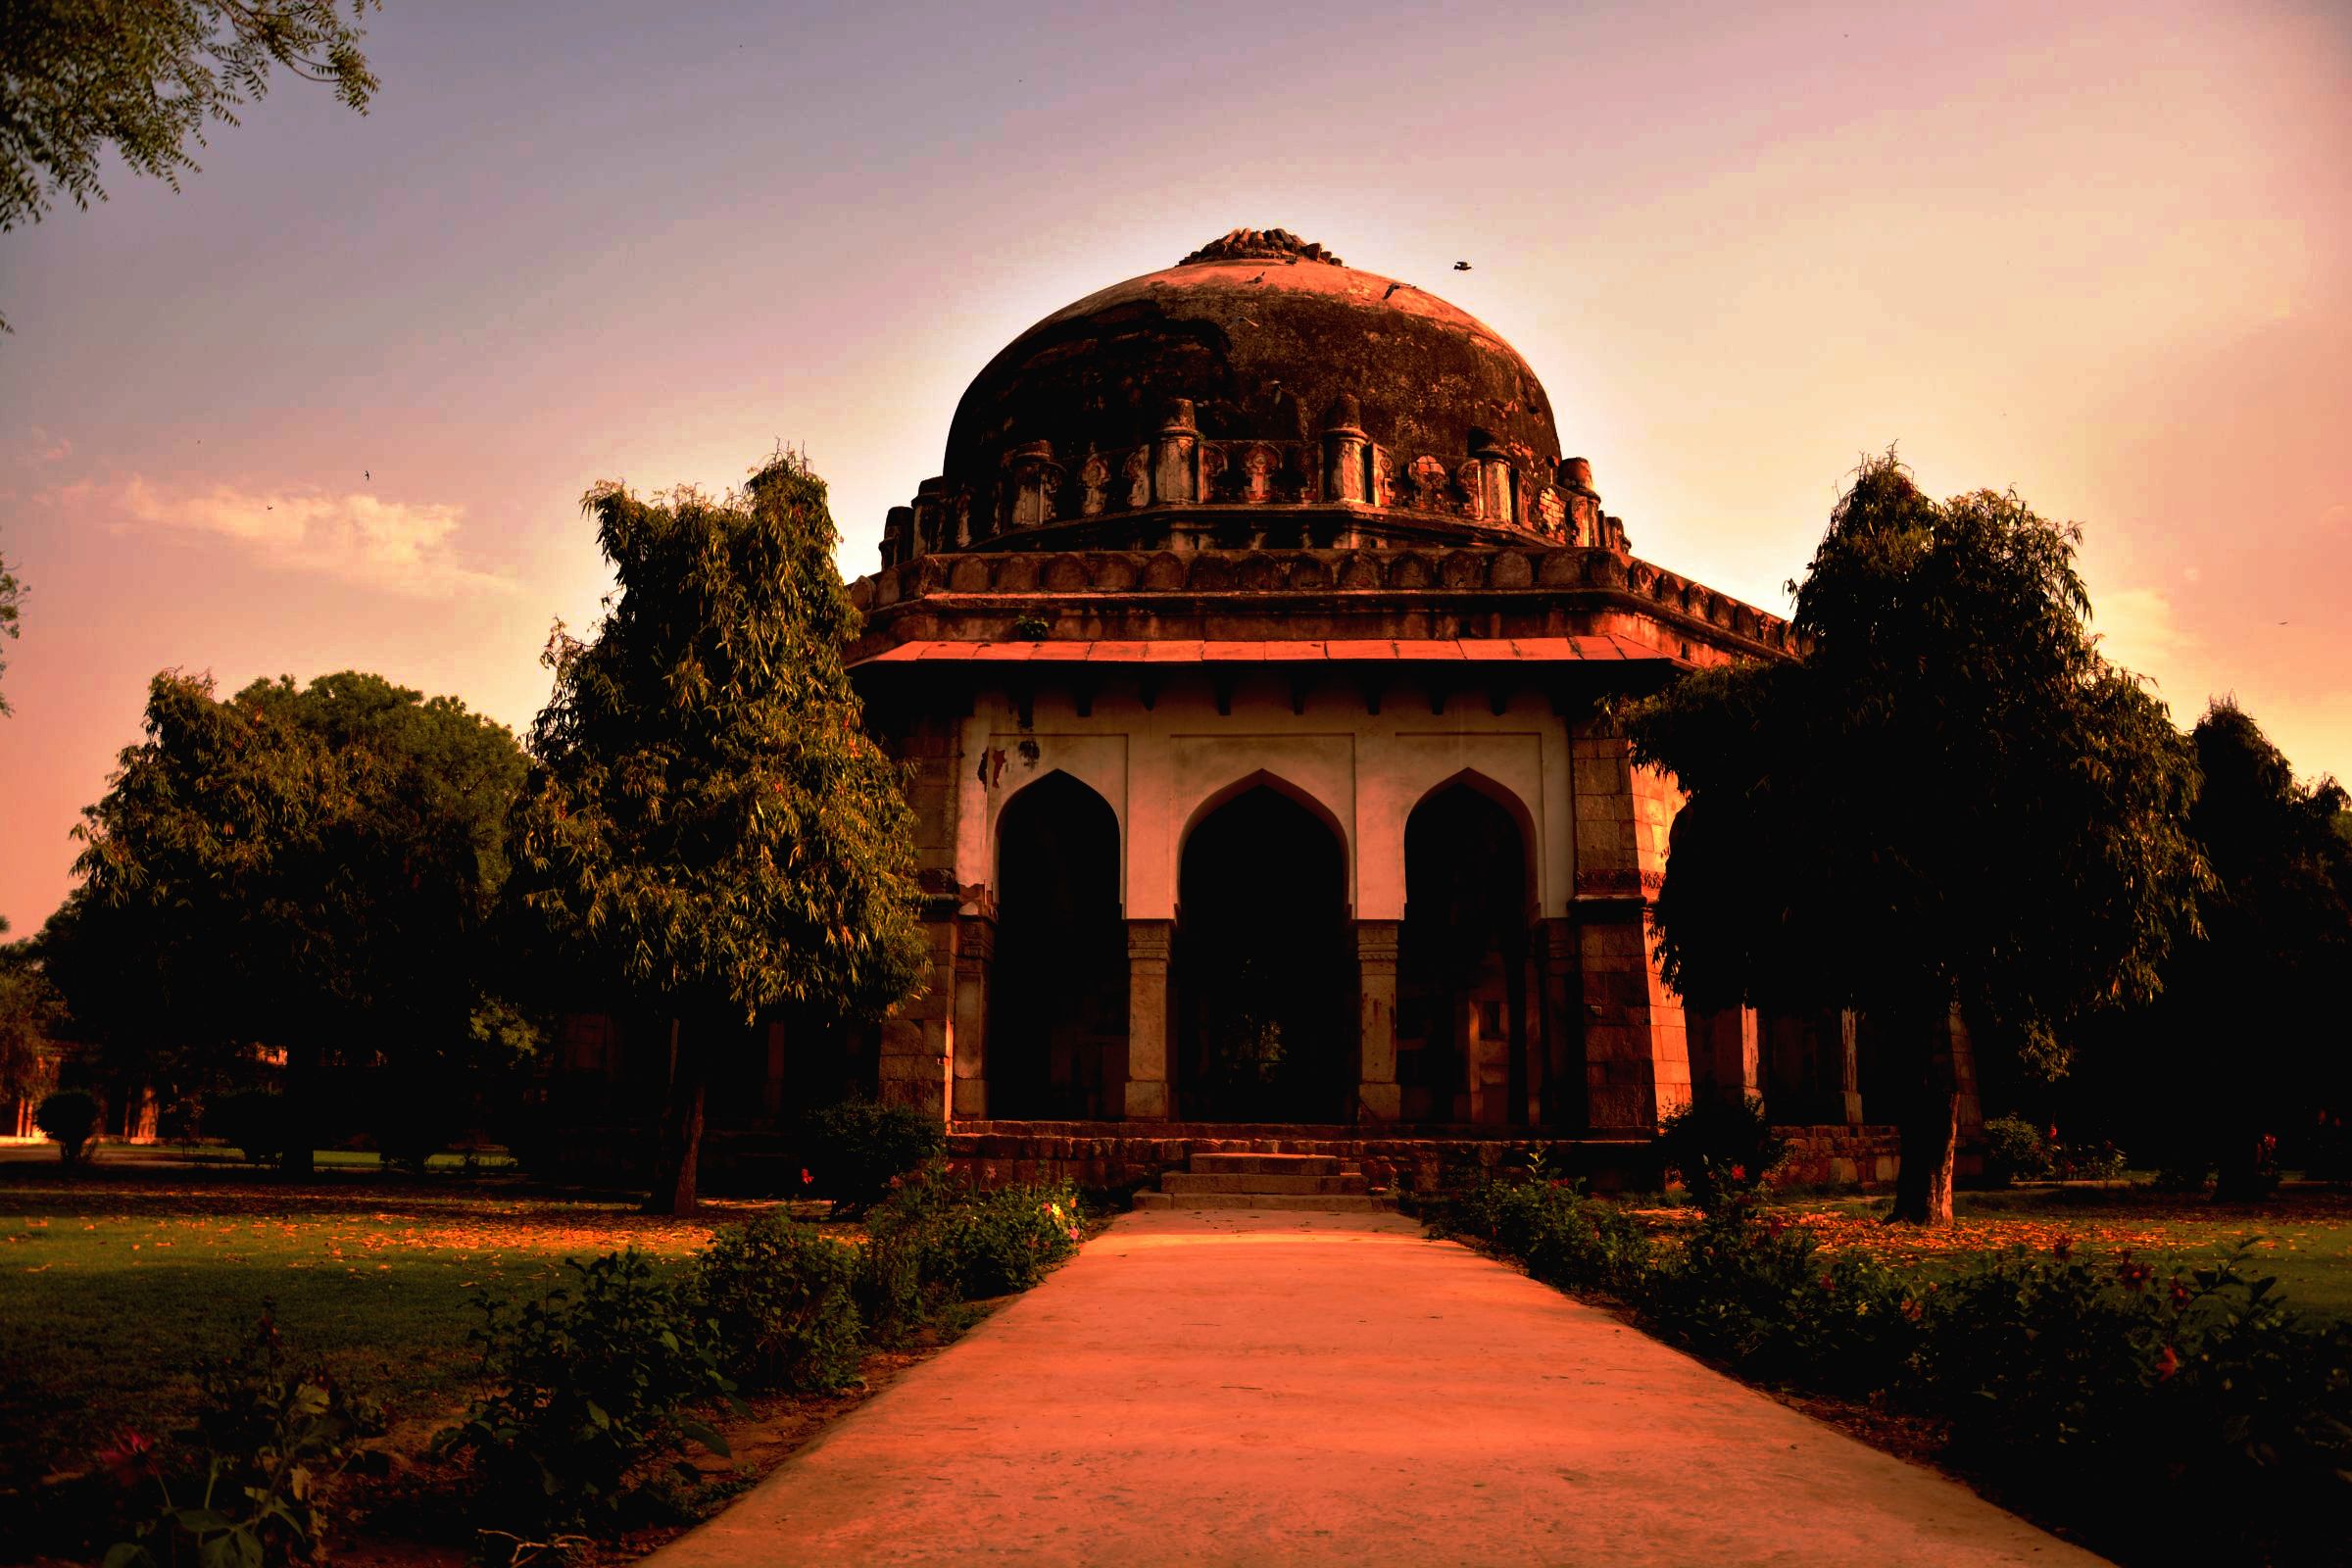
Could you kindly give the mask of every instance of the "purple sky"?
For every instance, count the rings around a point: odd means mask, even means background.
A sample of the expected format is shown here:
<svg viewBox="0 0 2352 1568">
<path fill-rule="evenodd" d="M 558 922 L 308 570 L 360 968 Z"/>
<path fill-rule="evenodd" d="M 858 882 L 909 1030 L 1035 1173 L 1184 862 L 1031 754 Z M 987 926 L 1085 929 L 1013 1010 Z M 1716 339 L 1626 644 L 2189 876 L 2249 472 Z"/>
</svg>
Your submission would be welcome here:
<svg viewBox="0 0 2352 1568">
<path fill-rule="evenodd" d="M 1110 281 L 1162 267 L 1232 225 L 1288 226 L 1362 267 L 1429 286 L 1498 328 L 1544 378 L 1562 430 L 1643 557 L 1777 611 L 1859 454 L 1896 442 L 1931 491 L 2013 485 L 2040 512 L 2086 525 L 2085 565 L 2111 655 L 2155 678 L 2182 723 L 2231 691 L 2306 774 L 2352 774 L 2352 14 L 2339 7 L 1645 7 L 1583 17 L 1553 6 L 785 7 L 390 0 L 368 34 L 382 93 L 364 120 L 293 80 L 215 136 L 181 194 L 115 171 L 110 203 L 0 238 L 0 551 L 32 587 L 0 718 L 0 913 L 28 933 L 70 887 L 70 829 L 136 730 L 147 677 L 166 666 L 212 670 L 225 691 L 260 675 L 369 668 L 524 725 L 547 690 L 536 657 L 553 617 L 586 624 L 607 580 L 576 501 L 593 480 L 724 487 L 784 440 L 830 479 L 850 574 L 870 570 L 884 511 L 936 469 L 955 399 L 991 353 L 1036 318 Z"/>
</svg>

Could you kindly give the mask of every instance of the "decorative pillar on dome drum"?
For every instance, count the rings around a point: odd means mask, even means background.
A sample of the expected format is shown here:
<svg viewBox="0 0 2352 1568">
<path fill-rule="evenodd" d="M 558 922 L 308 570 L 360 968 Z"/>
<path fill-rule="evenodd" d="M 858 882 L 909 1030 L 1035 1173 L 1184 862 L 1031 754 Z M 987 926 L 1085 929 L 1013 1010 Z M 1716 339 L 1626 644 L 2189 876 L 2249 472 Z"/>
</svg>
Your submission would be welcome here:
<svg viewBox="0 0 2352 1568">
<path fill-rule="evenodd" d="M 1161 429 L 1155 442 L 1152 470 L 1152 500 L 1162 504 L 1195 502 L 1200 499 L 1199 476 L 1199 436 L 1193 401 L 1177 397 L 1168 401 Z"/>
<path fill-rule="evenodd" d="M 1353 394 L 1344 394 L 1336 399 L 1325 416 L 1322 433 L 1323 454 L 1322 498 L 1325 502 L 1361 505 L 1369 501 L 1370 481 L 1367 459 L 1369 438 L 1361 426 L 1360 401 Z"/>
</svg>

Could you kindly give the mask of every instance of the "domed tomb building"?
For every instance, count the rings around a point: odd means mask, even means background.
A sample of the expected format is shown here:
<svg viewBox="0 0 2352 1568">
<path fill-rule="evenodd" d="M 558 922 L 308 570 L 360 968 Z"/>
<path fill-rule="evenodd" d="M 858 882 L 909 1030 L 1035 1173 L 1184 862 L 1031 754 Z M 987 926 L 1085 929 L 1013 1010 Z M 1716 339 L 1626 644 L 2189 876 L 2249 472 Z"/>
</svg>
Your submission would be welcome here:
<svg viewBox="0 0 2352 1568">
<path fill-rule="evenodd" d="M 1546 393 L 1526 362 L 1487 325 L 1417 286 L 1369 272 L 1278 229 L 1235 231 L 1168 268 L 1083 298 L 1020 334 L 979 372 L 956 410 L 942 468 L 887 518 L 880 570 L 851 588 L 867 619 L 851 661 L 873 729 L 908 766 L 935 967 L 931 988 L 882 1025 L 876 1070 L 884 1099 L 937 1111 L 966 1158 L 1055 1158 L 1045 1138 L 1537 1136 L 1595 1143 L 1642 1139 L 1698 1086 L 1738 1094 L 1786 1075 L 1776 1120 L 1857 1122 L 1851 1027 L 1687 1013 L 1650 959 L 1649 921 L 1676 800 L 1669 781 L 1634 765 L 1605 704 L 1650 692 L 1679 668 L 1788 653 L 1787 623 L 1634 556 L 1585 459 L 1564 456 Z"/>
</svg>

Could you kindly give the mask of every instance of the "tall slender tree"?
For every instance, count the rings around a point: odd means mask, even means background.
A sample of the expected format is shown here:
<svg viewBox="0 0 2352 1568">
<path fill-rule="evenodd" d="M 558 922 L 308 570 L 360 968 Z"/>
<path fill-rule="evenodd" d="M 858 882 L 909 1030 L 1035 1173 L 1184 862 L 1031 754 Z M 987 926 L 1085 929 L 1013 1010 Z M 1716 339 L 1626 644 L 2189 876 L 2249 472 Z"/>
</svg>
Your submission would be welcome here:
<svg viewBox="0 0 2352 1568">
<path fill-rule="evenodd" d="M 752 1024 L 785 1010 L 814 1020 L 876 1015 L 914 990 L 926 964 L 912 857 L 912 822 L 894 766 L 865 732 L 842 650 L 858 623 L 832 559 L 837 537 L 819 478 L 789 455 L 757 469 L 742 492 L 714 500 L 686 487 L 648 501 L 613 483 L 592 488 L 583 502 L 618 586 L 590 641 L 571 640 L 559 625 L 547 651 L 556 685 L 529 737 L 534 764 L 517 811 L 515 904 L 585 1000 L 678 1020 L 670 1090 L 658 1138 L 650 1212 L 680 1213 L 694 1209 L 706 1090 L 714 1057 Z"/>
<path fill-rule="evenodd" d="M 2191 928 L 2203 865 L 2184 827 L 2197 777 L 2192 752 L 2159 701 L 2099 656 L 2074 557 L 2081 530 L 2041 519 L 2014 495 L 1981 491 L 1936 503 L 1890 454 L 1859 467 L 1795 596 L 1800 659 L 1692 673 L 1630 715 L 1637 757 L 1675 774 L 1688 799 L 1675 824 L 1657 910 L 1660 959 L 1668 980 L 1695 1005 L 1860 1008 L 1889 1044 L 1903 1144 L 1894 1217 L 1921 1223 L 1949 1219 L 1958 1114 L 1949 1030 L 1963 1018 L 1979 1052 L 2013 1052 L 2047 1071 L 2062 1061 L 2059 1029 L 2080 1014 L 2152 995 L 2175 933 Z"/>
</svg>

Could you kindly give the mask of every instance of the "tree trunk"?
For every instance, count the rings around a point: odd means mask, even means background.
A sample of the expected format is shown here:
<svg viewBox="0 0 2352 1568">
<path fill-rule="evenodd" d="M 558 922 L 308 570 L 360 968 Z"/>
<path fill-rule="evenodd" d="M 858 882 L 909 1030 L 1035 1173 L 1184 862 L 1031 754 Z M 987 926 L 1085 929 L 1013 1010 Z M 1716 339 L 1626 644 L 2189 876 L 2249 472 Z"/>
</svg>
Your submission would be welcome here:
<svg viewBox="0 0 2352 1568">
<path fill-rule="evenodd" d="M 310 1181 L 315 1175 L 314 1144 L 316 1131 L 317 1080 L 321 1049 L 315 1042 L 287 1046 L 286 1069 L 283 1081 L 285 1145 L 278 1174 L 285 1181 Z"/>
<path fill-rule="evenodd" d="M 706 1024 L 685 1021 L 676 1027 L 668 1097 L 657 1137 L 657 1152 L 653 1186 L 643 1209 L 649 1214 L 687 1215 L 696 1212 L 700 1140 L 703 1132 L 710 1041 L 713 1031 Z"/>
<path fill-rule="evenodd" d="M 1958 1125 L 1958 1102 L 1948 1013 L 1931 1023 L 1908 1030 L 1917 1040 L 1918 1075 L 1901 1112 L 1899 1169 L 1890 1222 L 1926 1225 L 1949 1224 L 1953 1217 L 1953 1184 Z"/>
</svg>

